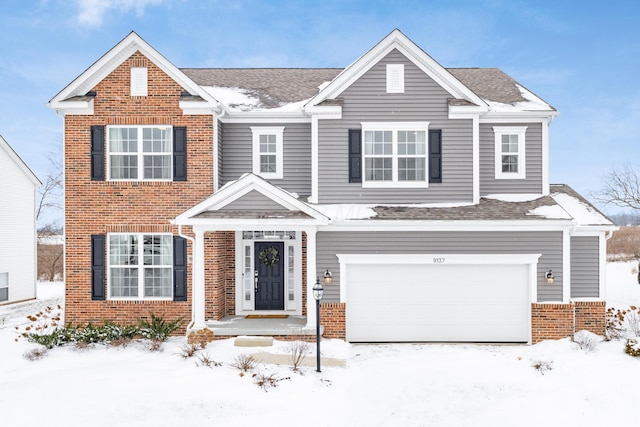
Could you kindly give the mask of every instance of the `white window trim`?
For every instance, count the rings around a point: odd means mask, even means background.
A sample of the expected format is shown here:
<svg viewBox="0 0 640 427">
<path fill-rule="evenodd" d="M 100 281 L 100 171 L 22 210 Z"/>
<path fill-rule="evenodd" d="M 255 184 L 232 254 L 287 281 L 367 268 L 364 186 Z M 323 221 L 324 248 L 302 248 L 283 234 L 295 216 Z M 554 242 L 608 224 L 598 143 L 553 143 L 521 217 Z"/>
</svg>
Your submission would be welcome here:
<svg viewBox="0 0 640 427">
<path fill-rule="evenodd" d="M 427 188 L 429 183 L 429 157 L 428 141 L 429 129 L 429 122 L 361 122 L 362 130 L 361 146 L 362 158 L 362 188 Z M 397 131 L 416 130 L 425 132 L 425 181 L 398 181 L 398 154 Z M 392 181 L 367 181 L 365 171 L 365 131 L 375 131 L 393 131 L 392 156 Z"/>
<path fill-rule="evenodd" d="M 108 300 L 124 301 L 172 301 L 174 288 L 173 278 L 173 270 L 171 275 L 171 295 L 166 297 L 153 297 L 145 298 L 144 293 L 144 281 L 140 279 L 144 276 L 139 273 L 138 296 L 136 297 L 113 297 L 111 294 L 112 289 L 111 282 L 111 271 L 110 250 L 111 236 L 118 235 L 123 235 L 127 236 L 134 235 L 138 236 L 139 242 L 142 241 L 142 236 L 147 235 L 154 235 L 173 236 L 169 233 L 141 232 L 143 233 L 108 233 L 106 239 L 107 243 L 106 262 L 106 274 L 107 278 Z M 140 260 L 136 268 L 140 269 L 144 269 L 143 260 Z M 171 248 L 172 260 L 171 268 L 173 269 L 173 247 Z"/>
<path fill-rule="evenodd" d="M 130 67 L 130 96 L 148 96 L 148 71 L 146 67 Z"/>
<path fill-rule="evenodd" d="M 244 300 L 244 263 L 245 246 L 250 248 L 251 265 L 254 266 L 254 246 L 255 242 L 265 241 L 284 242 L 284 252 L 288 253 L 289 247 L 293 247 L 294 253 L 294 283 L 302 284 L 302 242 L 301 231 L 296 231 L 295 239 L 270 239 L 266 238 L 246 239 L 243 238 L 243 231 L 236 231 L 235 235 L 236 249 L 236 283 L 241 285 L 236 287 L 236 315 L 245 315 L 255 313 L 255 293 L 251 292 L 250 300 Z M 285 294 L 285 306 L 284 310 L 269 311 L 275 314 L 279 313 L 297 315 L 301 315 L 303 303 L 302 298 L 302 287 L 298 284 L 294 289 L 294 300 L 288 300 L 288 293 L 287 272 L 289 267 L 288 262 L 288 257 L 284 256 L 285 280 L 284 286 Z"/>
<path fill-rule="evenodd" d="M 173 127 L 170 125 L 109 125 L 107 127 L 105 144 L 107 175 L 107 181 L 132 182 L 137 182 L 141 181 L 154 182 L 158 181 L 169 182 L 173 181 L 173 143 Z M 138 158 L 138 178 L 134 179 L 117 179 L 111 178 L 111 155 L 128 155 L 125 153 L 111 153 L 110 147 L 109 134 L 112 128 L 138 128 L 138 150 L 136 154 Z M 143 128 L 169 128 L 170 150 L 166 154 L 170 155 L 169 178 L 163 179 L 144 179 L 144 159 L 145 153 L 143 152 L 142 131 Z"/>
<path fill-rule="evenodd" d="M 252 166 L 253 173 L 266 179 L 283 179 L 283 134 L 285 127 L 281 126 L 282 127 L 251 127 L 252 135 L 253 168 Z M 275 154 L 276 158 L 276 173 L 264 173 L 260 171 L 260 135 L 275 135 L 276 139 L 276 150 Z"/>
<path fill-rule="evenodd" d="M 386 64 L 386 93 L 404 93 L 404 64 Z"/>
<path fill-rule="evenodd" d="M 526 159 L 525 155 L 526 147 L 526 141 L 525 137 L 527 126 L 494 126 L 493 128 L 495 136 L 495 179 L 526 179 Z M 502 172 L 502 135 L 518 135 L 518 173 L 512 173 Z"/>
</svg>

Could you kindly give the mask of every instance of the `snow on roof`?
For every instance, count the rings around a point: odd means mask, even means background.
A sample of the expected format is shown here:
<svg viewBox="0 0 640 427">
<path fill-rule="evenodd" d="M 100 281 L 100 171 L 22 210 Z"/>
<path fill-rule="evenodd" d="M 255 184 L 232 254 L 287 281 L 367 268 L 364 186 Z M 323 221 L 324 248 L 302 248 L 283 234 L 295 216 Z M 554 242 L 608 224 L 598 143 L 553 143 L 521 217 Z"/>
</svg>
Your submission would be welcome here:
<svg viewBox="0 0 640 427">
<path fill-rule="evenodd" d="M 482 99 L 490 106 L 492 111 L 497 112 L 522 111 L 522 110 L 529 111 L 546 111 L 553 110 L 553 107 L 552 107 L 540 98 L 524 87 L 516 83 L 514 84 L 520 92 L 524 100 L 511 103 L 508 104 L 489 100 L 490 99 Z"/>
<path fill-rule="evenodd" d="M 508 202 L 523 202 L 536 200 L 543 196 L 542 194 L 531 194 L 523 193 L 521 194 L 494 194 L 483 196 L 484 198 L 491 199 Z"/>
<path fill-rule="evenodd" d="M 369 219 L 374 217 L 378 214 L 373 210 L 372 205 L 350 204 L 327 204 L 325 205 L 312 205 L 316 210 L 335 221 L 362 219 Z"/>
<path fill-rule="evenodd" d="M 547 219 L 572 219 L 571 215 L 560 206 L 558 205 L 548 205 L 544 206 L 541 206 L 531 210 L 526 215 L 540 216 Z"/>
<path fill-rule="evenodd" d="M 234 111 L 248 111 L 253 109 L 259 105 L 259 99 L 249 91 L 235 87 L 214 87 L 204 86 L 203 88 L 209 93 L 218 101 L 225 105 Z"/>
<path fill-rule="evenodd" d="M 592 206 L 571 195 L 564 193 L 552 193 L 551 196 L 579 225 L 612 225 L 611 221 Z"/>
</svg>

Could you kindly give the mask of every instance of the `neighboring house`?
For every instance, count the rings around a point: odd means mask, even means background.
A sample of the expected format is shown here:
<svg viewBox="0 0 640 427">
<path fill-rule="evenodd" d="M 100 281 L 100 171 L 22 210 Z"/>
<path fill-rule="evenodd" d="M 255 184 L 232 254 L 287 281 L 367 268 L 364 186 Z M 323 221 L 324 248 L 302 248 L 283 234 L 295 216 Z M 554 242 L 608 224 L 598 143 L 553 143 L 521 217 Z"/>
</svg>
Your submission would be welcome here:
<svg viewBox="0 0 640 427">
<path fill-rule="evenodd" d="M 0 304 L 22 301 L 36 298 L 36 203 L 37 191 L 41 184 L 38 179 L 2 136 L 0 136 L 0 216 Z"/>
<path fill-rule="evenodd" d="M 605 242 L 615 226 L 567 185 L 549 185 L 549 128 L 557 110 L 498 69 L 445 69 L 396 29 L 346 69 L 178 69 L 133 31 L 53 98 L 48 106 L 64 114 L 66 234 L 66 320 L 74 323 L 105 320 L 128 321 L 150 314 L 191 319 L 187 329 L 215 328 L 231 316 L 262 315 L 302 316 L 309 331 L 315 327 L 314 282 L 328 270 L 333 281 L 325 286 L 321 312 L 325 336 L 357 341 L 451 341 L 530 342 L 572 335 L 576 329 L 604 330 Z"/>
</svg>

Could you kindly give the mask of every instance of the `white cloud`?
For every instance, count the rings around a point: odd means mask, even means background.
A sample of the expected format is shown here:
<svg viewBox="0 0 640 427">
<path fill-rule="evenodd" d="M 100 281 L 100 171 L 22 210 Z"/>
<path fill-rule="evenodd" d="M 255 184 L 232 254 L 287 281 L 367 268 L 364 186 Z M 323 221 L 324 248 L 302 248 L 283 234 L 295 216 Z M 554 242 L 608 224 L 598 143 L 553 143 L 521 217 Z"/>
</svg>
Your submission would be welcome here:
<svg viewBox="0 0 640 427">
<path fill-rule="evenodd" d="M 142 16 L 146 7 L 150 5 L 159 5 L 164 0 L 76 0 L 78 7 L 78 11 L 77 20 L 80 25 L 91 27 L 99 27 L 102 23 L 105 16 L 111 9 L 122 13 L 126 13 L 134 9 L 137 16 Z"/>
</svg>

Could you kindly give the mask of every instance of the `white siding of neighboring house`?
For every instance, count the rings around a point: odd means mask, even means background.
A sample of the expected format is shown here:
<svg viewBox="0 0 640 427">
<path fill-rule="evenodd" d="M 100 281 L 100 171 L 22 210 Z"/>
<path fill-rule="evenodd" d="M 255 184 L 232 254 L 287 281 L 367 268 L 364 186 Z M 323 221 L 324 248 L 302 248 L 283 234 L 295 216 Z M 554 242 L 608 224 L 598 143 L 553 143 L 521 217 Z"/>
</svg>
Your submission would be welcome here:
<svg viewBox="0 0 640 427">
<path fill-rule="evenodd" d="M 36 298 L 36 236 L 35 209 L 36 193 L 40 183 L 35 176 L 0 136 L 0 273 L 8 273 L 8 281 L 9 285 L 8 300 L 0 303 L 5 303 Z"/>
</svg>

